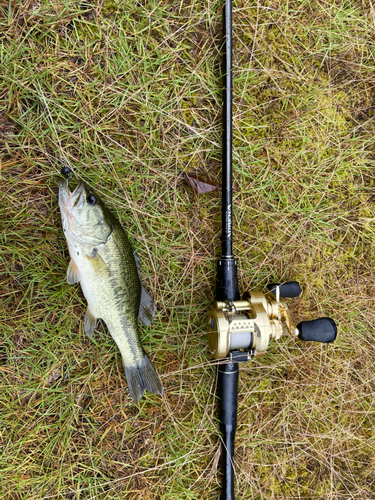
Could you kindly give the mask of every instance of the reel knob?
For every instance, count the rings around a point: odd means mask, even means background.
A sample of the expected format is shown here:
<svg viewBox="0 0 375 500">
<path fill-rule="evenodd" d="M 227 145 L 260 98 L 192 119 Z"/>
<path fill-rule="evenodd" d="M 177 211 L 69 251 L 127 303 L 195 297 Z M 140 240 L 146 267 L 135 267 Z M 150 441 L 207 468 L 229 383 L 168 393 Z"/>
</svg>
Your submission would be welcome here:
<svg viewBox="0 0 375 500">
<path fill-rule="evenodd" d="M 324 343 L 328 343 L 332 342 L 336 339 L 337 335 L 337 327 L 334 321 L 329 318 L 324 317 L 315 320 L 309 321 L 304 321 L 300 322 L 297 326 L 298 332 L 298 338 L 303 341 L 314 341 Z"/>
<path fill-rule="evenodd" d="M 291 282 L 287 282 L 280 284 L 276 283 L 272 283 L 267 285 L 267 289 L 271 292 L 276 295 L 276 288 L 279 287 L 280 297 L 290 298 L 294 298 L 299 296 L 301 294 L 302 290 L 298 282 L 296 281 L 289 281 Z"/>
</svg>

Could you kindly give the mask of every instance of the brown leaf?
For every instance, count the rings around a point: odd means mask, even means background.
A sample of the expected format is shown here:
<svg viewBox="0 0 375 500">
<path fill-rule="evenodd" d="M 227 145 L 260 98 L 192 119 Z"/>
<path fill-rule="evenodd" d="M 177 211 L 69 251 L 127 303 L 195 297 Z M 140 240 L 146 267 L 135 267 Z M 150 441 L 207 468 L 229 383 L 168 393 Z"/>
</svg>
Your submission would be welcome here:
<svg viewBox="0 0 375 500">
<path fill-rule="evenodd" d="M 220 186 L 212 182 L 203 179 L 196 174 L 192 173 L 183 173 L 186 183 L 194 190 L 196 194 L 203 194 L 218 189 Z"/>
</svg>

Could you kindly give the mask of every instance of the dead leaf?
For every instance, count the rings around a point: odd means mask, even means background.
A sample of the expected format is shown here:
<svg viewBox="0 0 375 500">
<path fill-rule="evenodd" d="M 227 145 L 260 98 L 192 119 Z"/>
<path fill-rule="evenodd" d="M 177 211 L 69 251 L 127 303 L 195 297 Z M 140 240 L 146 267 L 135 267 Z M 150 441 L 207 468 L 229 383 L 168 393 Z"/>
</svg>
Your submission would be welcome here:
<svg viewBox="0 0 375 500">
<path fill-rule="evenodd" d="M 203 194 L 220 188 L 220 186 L 210 181 L 205 180 L 200 177 L 196 174 L 192 173 L 183 173 L 186 183 L 194 190 L 196 194 Z"/>
</svg>

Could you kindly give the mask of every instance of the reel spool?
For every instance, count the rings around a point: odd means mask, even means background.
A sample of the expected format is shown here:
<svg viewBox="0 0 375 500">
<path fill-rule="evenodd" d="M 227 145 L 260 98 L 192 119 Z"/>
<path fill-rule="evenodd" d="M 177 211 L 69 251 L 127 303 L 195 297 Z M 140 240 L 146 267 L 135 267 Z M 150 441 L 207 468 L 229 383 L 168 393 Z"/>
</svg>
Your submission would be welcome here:
<svg viewBox="0 0 375 500">
<path fill-rule="evenodd" d="M 248 360 L 253 356 L 263 355 L 267 350 L 270 340 L 277 340 L 281 338 L 286 327 L 292 335 L 304 341 L 315 341 L 325 343 L 333 342 L 337 335 L 337 328 L 333 320 L 329 318 L 322 318 L 311 321 L 302 321 L 297 326 L 291 315 L 286 302 L 280 298 L 292 298 L 297 297 L 303 292 L 298 282 L 294 281 L 281 284 L 271 284 L 266 286 L 268 290 L 264 293 L 259 291 L 251 291 L 246 299 L 233 301 L 216 301 L 208 315 L 208 341 L 212 357 L 216 359 L 229 357 L 231 361 L 239 362 Z"/>
</svg>

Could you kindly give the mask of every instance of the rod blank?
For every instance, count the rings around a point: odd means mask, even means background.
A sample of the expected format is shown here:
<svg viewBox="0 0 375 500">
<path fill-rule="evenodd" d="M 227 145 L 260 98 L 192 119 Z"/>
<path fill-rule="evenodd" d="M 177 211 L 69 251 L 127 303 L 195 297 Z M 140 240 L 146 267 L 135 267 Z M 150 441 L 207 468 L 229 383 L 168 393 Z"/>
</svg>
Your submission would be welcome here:
<svg viewBox="0 0 375 500">
<path fill-rule="evenodd" d="M 232 85 L 232 0 L 226 0 L 223 16 L 223 34 L 224 38 L 223 49 L 223 143 L 222 166 L 223 175 L 222 190 L 222 258 L 227 259 L 232 257 Z"/>
</svg>

